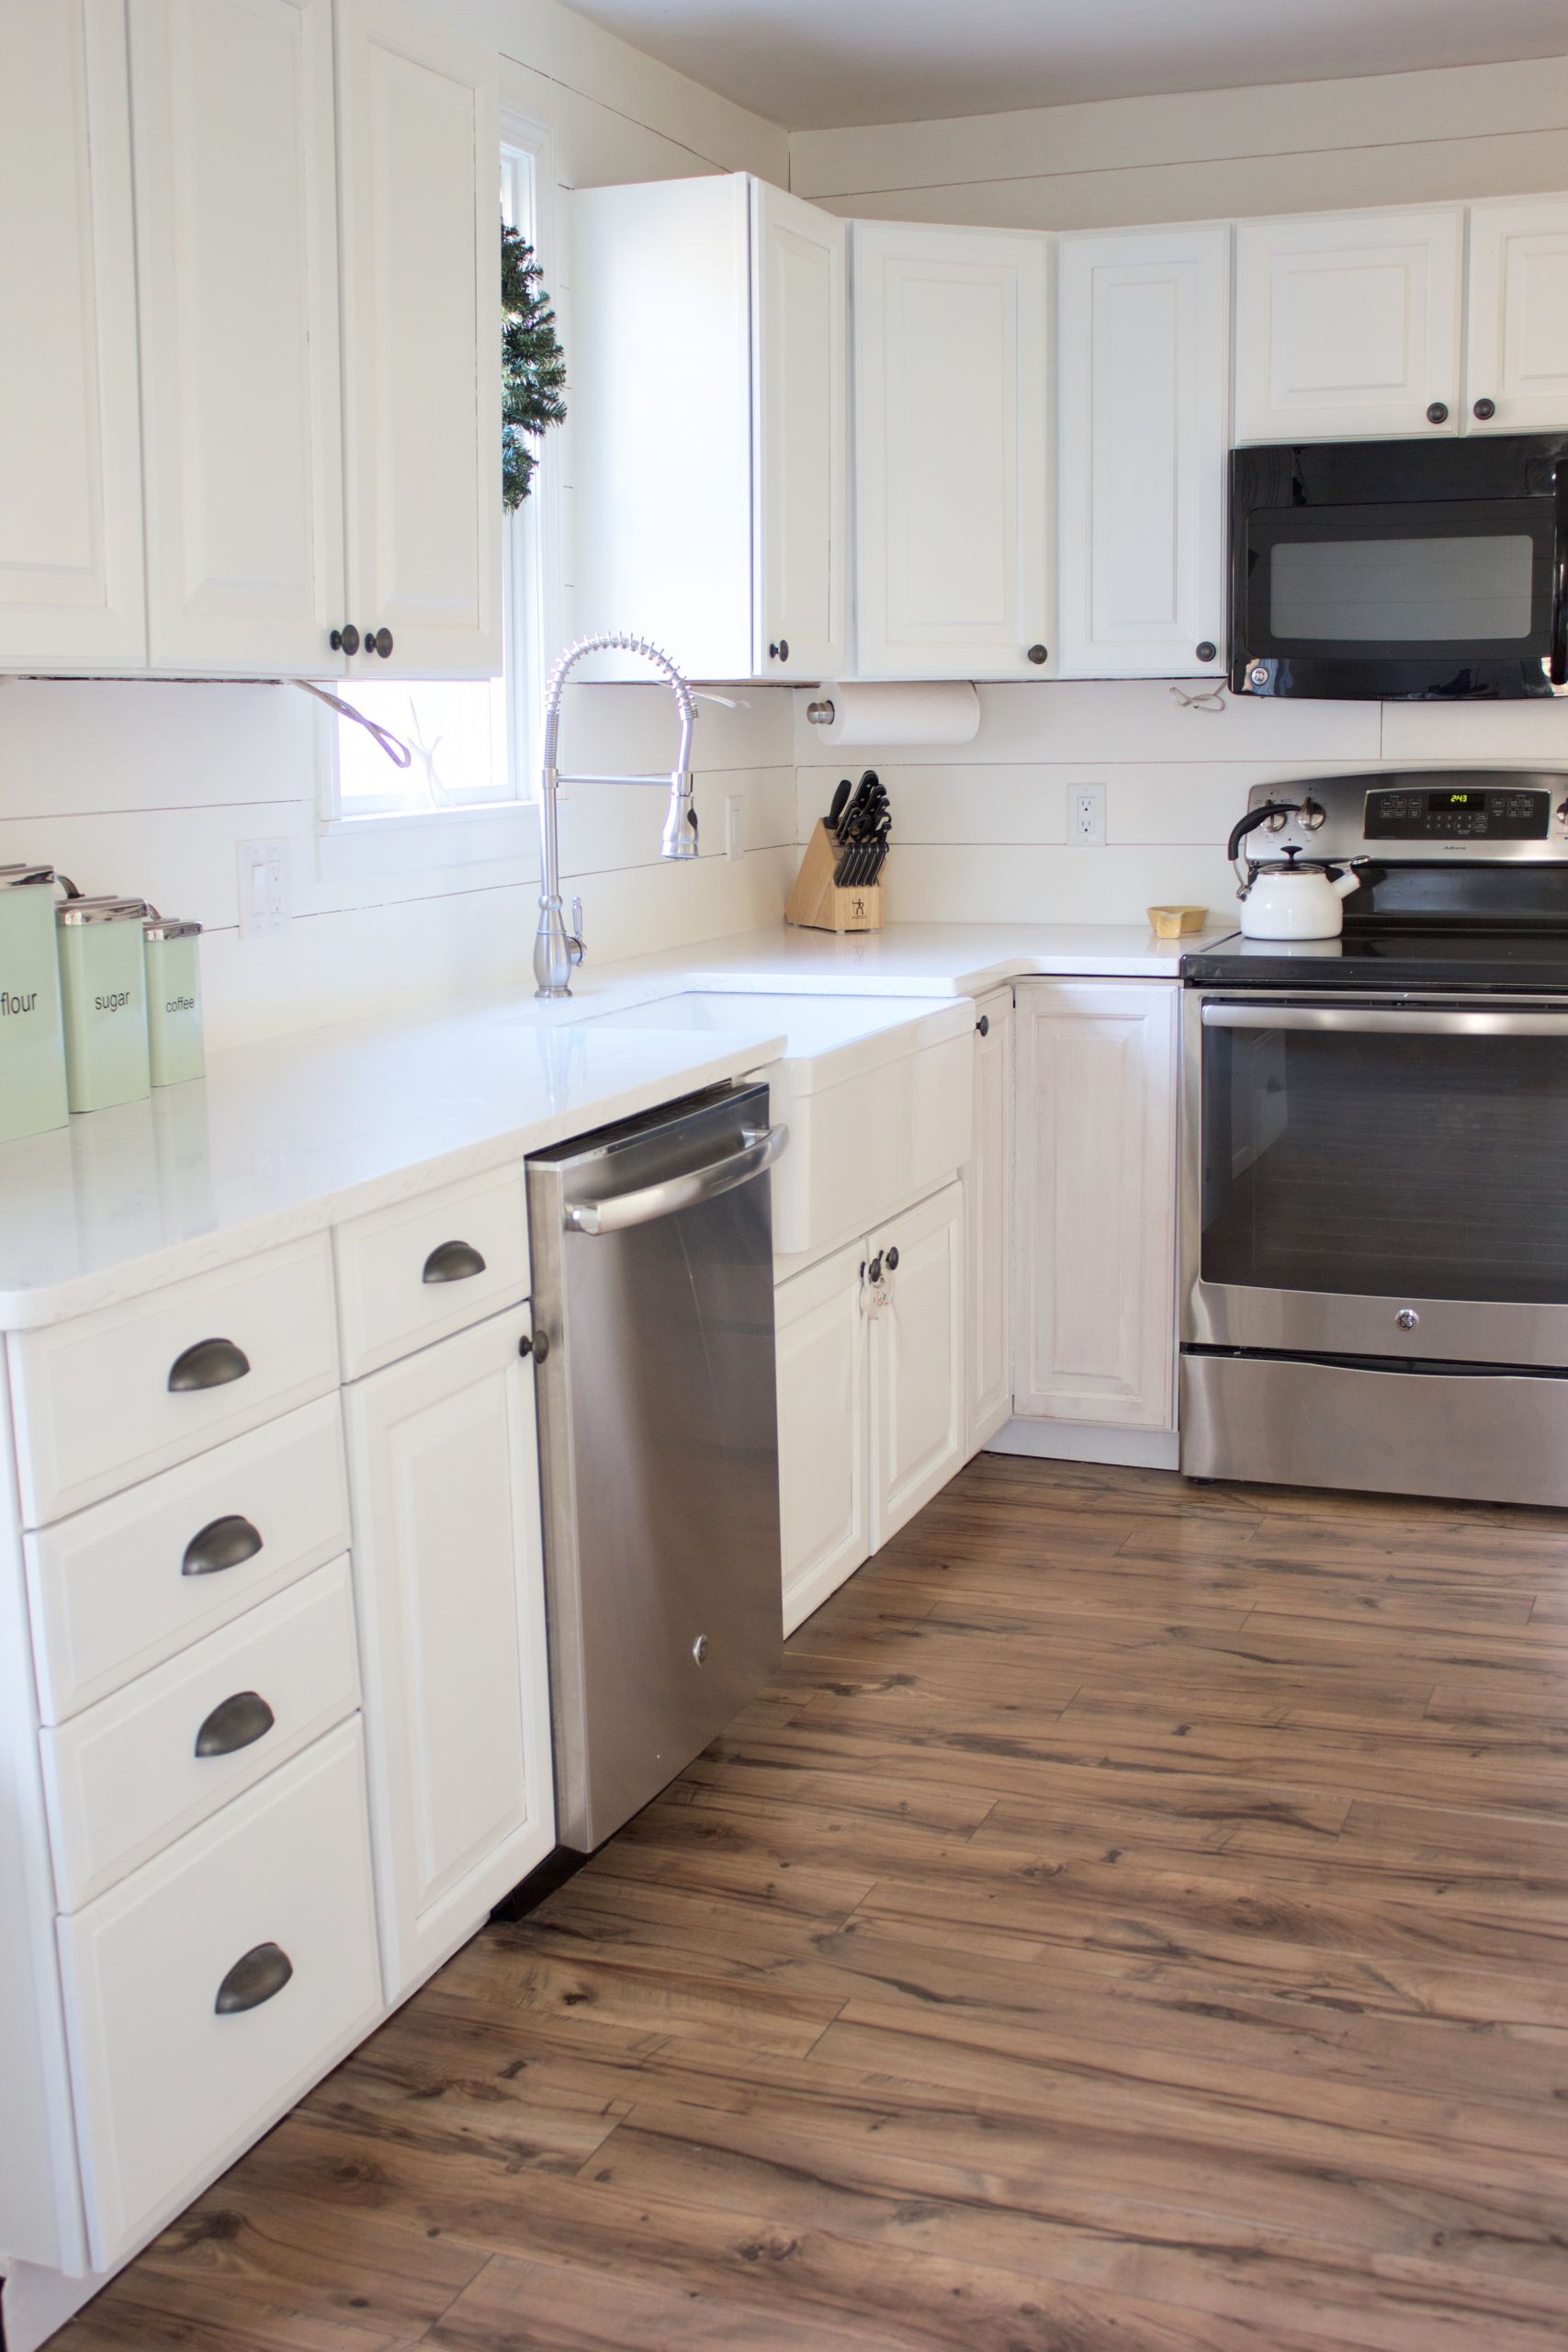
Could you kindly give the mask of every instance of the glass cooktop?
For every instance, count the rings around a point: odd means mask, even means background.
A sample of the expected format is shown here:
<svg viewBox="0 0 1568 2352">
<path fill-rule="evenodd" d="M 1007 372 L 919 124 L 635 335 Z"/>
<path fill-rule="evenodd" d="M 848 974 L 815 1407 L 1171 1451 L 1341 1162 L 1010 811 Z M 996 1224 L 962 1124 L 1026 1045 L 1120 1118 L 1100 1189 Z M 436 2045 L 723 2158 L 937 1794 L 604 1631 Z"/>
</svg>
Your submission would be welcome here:
<svg viewBox="0 0 1568 2352">
<path fill-rule="evenodd" d="M 1238 933 L 1182 957 L 1182 978 L 1189 987 L 1246 986 L 1352 989 L 1395 993 L 1445 989 L 1498 993 L 1568 992 L 1568 932 L 1561 929 L 1429 927 L 1367 924 L 1348 927 L 1338 939 L 1286 942 L 1248 939 Z"/>
</svg>

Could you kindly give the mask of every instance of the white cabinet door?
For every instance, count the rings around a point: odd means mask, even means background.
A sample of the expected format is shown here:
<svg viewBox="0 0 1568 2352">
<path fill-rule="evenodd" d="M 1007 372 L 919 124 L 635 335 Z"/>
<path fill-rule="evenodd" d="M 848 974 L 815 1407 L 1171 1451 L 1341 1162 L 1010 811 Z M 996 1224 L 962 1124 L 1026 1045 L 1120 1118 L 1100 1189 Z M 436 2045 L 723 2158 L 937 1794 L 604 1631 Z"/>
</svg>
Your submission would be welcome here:
<svg viewBox="0 0 1568 2352">
<path fill-rule="evenodd" d="M 866 1246 L 859 1241 L 779 1285 L 775 1296 L 784 1626 L 788 1635 L 863 1563 L 869 1554 L 867 1354 L 861 1274 Z"/>
<path fill-rule="evenodd" d="M 146 474 L 150 659 L 154 667 L 316 674 L 342 671 L 328 633 L 344 618 L 331 0 L 141 0 L 130 15 Z"/>
<path fill-rule="evenodd" d="M 1014 1049 L 1012 990 L 1009 987 L 988 994 L 977 1002 L 972 1157 L 964 1176 L 967 1273 L 967 1453 L 973 1453 L 1010 1417 L 1012 1406 L 1011 1334 Z"/>
<path fill-rule="evenodd" d="M 1060 565 L 1057 632 L 1060 674 L 1077 677 L 1224 675 L 1230 233 L 1224 227 L 1066 237 L 1059 246 L 1058 307 Z"/>
<path fill-rule="evenodd" d="M 752 184 L 754 465 L 757 669 L 764 676 L 835 676 L 845 665 L 846 518 L 845 232 L 841 221 L 758 180 Z"/>
<path fill-rule="evenodd" d="M 1473 205 L 1469 215 L 1469 320 L 1464 429 L 1471 432 L 1532 432 L 1568 428 L 1568 196 L 1513 198 Z"/>
<path fill-rule="evenodd" d="M 1015 1411 L 1021 1415 L 1159 1430 L 1173 1427 L 1175 1325 L 1175 1166 L 1178 987 L 1164 981 L 1114 983 L 1041 982 L 1020 984 L 1018 1004 L 1018 1285 L 1015 1308 Z"/>
<path fill-rule="evenodd" d="M 501 666 L 500 154 L 496 57 L 401 0 L 337 0 L 337 74 L 347 559 L 346 616 L 362 632 L 389 630 L 392 650 L 384 658 L 362 652 L 349 665 L 351 674 L 428 677 L 497 674 Z"/>
<path fill-rule="evenodd" d="M 888 1303 L 871 1323 L 873 1419 L 872 1549 L 879 1548 L 953 1476 L 964 1459 L 966 1426 L 963 1184 L 956 1182 L 910 1210 L 891 1219 L 870 1239 L 872 1267 L 881 1255 Z"/>
<path fill-rule="evenodd" d="M 865 677 L 1029 677 L 1042 675 L 1049 642 L 1046 485 L 1046 237 L 1036 232 L 856 222 L 852 229 L 856 490 L 856 673 Z"/>
<path fill-rule="evenodd" d="M 1337 214 L 1242 223 L 1236 232 L 1236 439 L 1246 444 L 1458 432 L 1461 393 L 1460 327 L 1462 211 L 1453 208 Z"/>
<path fill-rule="evenodd" d="M 396 1999 L 482 1924 L 491 1907 L 552 1849 L 554 1826 L 533 1366 L 518 1354 L 531 1317 L 521 1308 L 500 1316 L 354 1384 L 345 1391 L 354 1538 L 383 1951 L 389 1999 Z"/>
<path fill-rule="evenodd" d="M 0 0 L 0 670 L 141 668 L 145 661 L 134 254 L 123 0 Z"/>
</svg>

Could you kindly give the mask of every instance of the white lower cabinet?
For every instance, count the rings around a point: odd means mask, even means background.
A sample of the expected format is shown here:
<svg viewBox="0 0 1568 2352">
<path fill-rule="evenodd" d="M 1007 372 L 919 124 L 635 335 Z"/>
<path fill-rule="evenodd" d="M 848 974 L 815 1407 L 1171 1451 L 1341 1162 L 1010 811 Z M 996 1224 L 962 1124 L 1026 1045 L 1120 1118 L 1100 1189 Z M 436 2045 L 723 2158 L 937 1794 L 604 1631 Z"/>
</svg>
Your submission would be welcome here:
<svg viewBox="0 0 1568 2352">
<path fill-rule="evenodd" d="M 1012 1407 L 1011 1328 L 1014 1075 L 1015 1049 L 1013 996 L 1011 987 L 993 991 L 976 1002 L 972 1155 L 964 1173 L 967 1283 L 967 1453 L 974 1453 L 1010 1418 Z"/>
<path fill-rule="evenodd" d="M 481 1925 L 490 1908 L 552 1849 L 554 1821 L 533 1365 L 519 1351 L 532 1330 L 528 1310 L 519 1306 L 352 1385 L 344 1391 L 355 1568 L 387 1997 L 395 2001 Z"/>
<path fill-rule="evenodd" d="M 953 1475 L 964 1457 L 966 1427 L 963 1185 L 958 1182 L 885 1222 L 876 1232 L 791 1277 L 775 1293 L 784 1632 L 793 1632 Z"/>
<path fill-rule="evenodd" d="M 381 2014 L 361 1742 L 355 1716 L 60 1927 L 60 1944 L 92 2264 L 103 2270 L 133 2248 L 298 2098 Z"/>
<path fill-rule="evenodd" d="M 864 1561 L 870 1551 L 869 1486 L 870 1437 L 866 1396 L 867 1329 L 862 1302 L 865 1243 L 857 1241 L 778 1286 L 775 1303 L 784 1632 L 789 1634 Z"/>
<path fill-rule="evenodd" d="M 1174 1427 L 1176 1119 L 1179 987 L 1171 981 L 1021 982 L 1018 999 L 1015 1412 L 1022 1416 L 1158 1431 Z"/>
</svg>

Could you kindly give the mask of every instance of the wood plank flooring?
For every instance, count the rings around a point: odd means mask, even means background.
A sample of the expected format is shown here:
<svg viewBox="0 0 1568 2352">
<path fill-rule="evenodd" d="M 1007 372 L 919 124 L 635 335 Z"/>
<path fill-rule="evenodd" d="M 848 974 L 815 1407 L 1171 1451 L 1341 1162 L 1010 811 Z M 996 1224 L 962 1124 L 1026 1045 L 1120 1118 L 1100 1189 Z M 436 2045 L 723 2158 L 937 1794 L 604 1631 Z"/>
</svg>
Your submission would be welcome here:
<svg viewBox="0 0 1568 2352">
<path fill-rule="evenodd" d="M 792 1640 L 778 1679 L 724 1738 L 525 1925 L 483 1934 L 100 2297 L 58 2341 L 70 2352 L 1563 2352 L 1568 2343 L 1568 1515 L 1247 1488 L 1188 1487 L 1172 1476 L 982 1457 Z"/>
</svg>

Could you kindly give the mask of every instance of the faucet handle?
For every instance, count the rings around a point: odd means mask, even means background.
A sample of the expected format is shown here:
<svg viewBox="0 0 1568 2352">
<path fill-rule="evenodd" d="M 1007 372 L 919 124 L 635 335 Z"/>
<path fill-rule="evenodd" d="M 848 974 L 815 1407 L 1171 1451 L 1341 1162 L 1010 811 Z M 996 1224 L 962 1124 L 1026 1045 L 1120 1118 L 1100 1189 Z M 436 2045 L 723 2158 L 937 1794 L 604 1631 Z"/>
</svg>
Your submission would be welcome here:
<svg viewBox="0 0 1568 2352">
<path fill-rule="evenodd" d="M 571 929 L 568 942 L 570 962 L 575 967 L 582 963 L 584 949 L 582 902 L 581 897 L 574 896 L 571 904 Z"/>
</svg>

